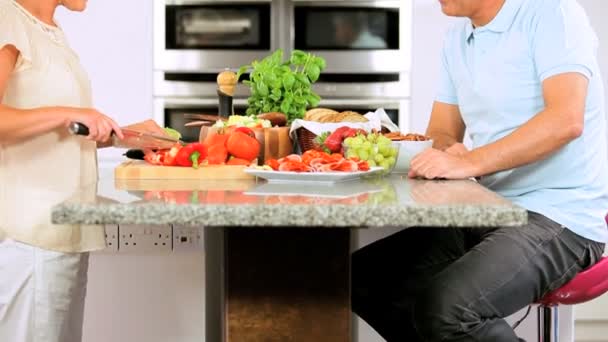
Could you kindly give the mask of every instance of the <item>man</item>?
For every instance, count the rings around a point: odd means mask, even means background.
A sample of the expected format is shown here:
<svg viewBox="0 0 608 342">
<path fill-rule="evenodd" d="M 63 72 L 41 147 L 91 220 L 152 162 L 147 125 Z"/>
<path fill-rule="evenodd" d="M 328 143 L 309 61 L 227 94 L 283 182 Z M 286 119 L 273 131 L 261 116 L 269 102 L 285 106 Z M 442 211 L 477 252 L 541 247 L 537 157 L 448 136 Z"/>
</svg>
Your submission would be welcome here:
<svg viewBox="0 0 608 342">
<path fill-rule="evenodd" d="M 602 254 L 608 233 L 604 218 L 608 210 L 608 173 L 603 88 L 596 57 L 597 39 L 582 8 L 575 0 L 440 0 L 443 13 L 452 16 L 469 17 L 448 31 L 442 53 L 441 78 L 427 133 L 434 139 L 434 147 L 414 157 L 410 177 L 458 179 L 477 178 L 479 182 L 529 211 L 528 225 L 519 228 L 464 229 L 409 228 L 362 249 L 353 254 L 353 309 L 388 341 L 481 341 L 496 342 L 519 341 L 515 333 L 503 318 L 516 312 L 569 281 L 580 271 L 594 264 Z M 465 128 L 474 144 L 470 151 L 462 144 Z"/>
</svg>

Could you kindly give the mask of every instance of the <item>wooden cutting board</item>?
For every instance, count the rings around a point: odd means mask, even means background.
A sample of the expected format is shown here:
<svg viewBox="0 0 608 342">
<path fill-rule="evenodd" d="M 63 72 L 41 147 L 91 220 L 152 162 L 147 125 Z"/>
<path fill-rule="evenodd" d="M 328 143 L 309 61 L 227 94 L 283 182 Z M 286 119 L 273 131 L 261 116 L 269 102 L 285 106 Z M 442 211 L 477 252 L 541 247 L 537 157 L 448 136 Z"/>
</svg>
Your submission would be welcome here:
<svg viewBox="0 0 608 342">
<path fill-rule="evenodd" d="M 120 180 L 253 180 L 255 177 L 244 172 L 246 166 L 236 165 L 219 165 L 203 166 L 198 169 L 190 167 L 164 166 L 160 166 L 152 165 L 144 161 L 136 160 L 129 160 L 116 167 L 115 172 L 115 179 Z"/>
</svg>

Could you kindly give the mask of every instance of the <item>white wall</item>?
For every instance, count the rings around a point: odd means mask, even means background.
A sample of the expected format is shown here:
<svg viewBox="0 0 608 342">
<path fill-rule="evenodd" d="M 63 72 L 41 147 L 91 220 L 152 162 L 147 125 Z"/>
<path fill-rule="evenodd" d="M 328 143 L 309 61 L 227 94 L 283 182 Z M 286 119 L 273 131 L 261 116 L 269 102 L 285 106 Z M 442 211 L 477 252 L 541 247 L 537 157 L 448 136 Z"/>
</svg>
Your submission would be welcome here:
<svg viewBox="0 0 608 342">
<path fill-rule="evenodd" d="M 152 47 L 152 4 L 154 0 L 137 0 L 133 1 L 106 0 L 102 1 L 88 1 L 89 7 L 84 13 L 70 13 L 63 9 L 58 12 L 58 21 L 66 33 L 73 49 L 79 54 L 82 63 L 88 72 L 93 86 L 94 106 L 99 110 L 115 119 L 119 124 L 124 125 L 151 118 L 153 114 L 152 87 L 153 52 Z M 122 151 L 115 149 L 100 150 L 100 161 L 104 164 L 118 160 Z"/>
</svg>

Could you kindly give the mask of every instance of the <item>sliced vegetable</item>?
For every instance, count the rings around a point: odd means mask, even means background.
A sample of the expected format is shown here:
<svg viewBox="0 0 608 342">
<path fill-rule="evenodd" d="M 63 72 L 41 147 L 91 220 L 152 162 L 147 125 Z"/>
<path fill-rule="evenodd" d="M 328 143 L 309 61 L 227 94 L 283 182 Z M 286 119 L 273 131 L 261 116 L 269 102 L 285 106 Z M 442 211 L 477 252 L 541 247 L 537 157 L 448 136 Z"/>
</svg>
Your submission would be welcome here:
<svg viewBox="0 0 608 342">
<path fill-rule="evenodd" d="M 174 139 L 178 139 L 178 140 L 182 138 L 182 136 L 180 132 L 176 130 L 169 127 L 165 127 L 164 130 L 166 134 L 170 137 Z"/>
<path fill-rule="evenodd" d="M 177 155 L 182 148 L 182 146 L 178 144 L 173 147 L 169 150 L 164 152 L 163 156 L 162 165 L 169 166 L 175 166 L 177 165 L 176 158 Z"/>
</svg>

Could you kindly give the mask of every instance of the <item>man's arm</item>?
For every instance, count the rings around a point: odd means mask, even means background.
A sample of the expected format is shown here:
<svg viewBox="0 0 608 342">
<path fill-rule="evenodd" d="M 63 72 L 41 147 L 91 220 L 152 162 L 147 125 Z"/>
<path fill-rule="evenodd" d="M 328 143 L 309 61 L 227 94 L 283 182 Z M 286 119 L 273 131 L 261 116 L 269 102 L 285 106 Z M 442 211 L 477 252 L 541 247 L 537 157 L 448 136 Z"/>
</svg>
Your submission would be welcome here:
<svg viewBox="0 0 608 342">
<path fill-rule="evenodd" d="M 588 83 L 588 79 L 580 73 L 564 73 L 547 78 L 543 83 L 543 94 L 546 108 L 507 136 L 492 143 L 462 154 L 445 152 L 435 149 L 428 149 L 415 157 L 411 163 L 410 177 L 461 179 L 486 175 L 500 171 L 514 168 L 544 159 L 581 135 L 583 130 L 585 106 Z"/>
<path fill-rule="evenodd" d="M 434 102 L 428 127 L 425 134 L 433 139 L 433 148 L 444 151 L 456 143 L 462 143 L 465 130 L 465 125 L 462 119 L 460 111 L 457 105 L 443 103 L 438 101 Z"/>
<path fill-rule="evenodd" d="M 543 95 L 545 102 L 545 109 L 509 135 L 491 144 L 475 149 L 463 157 L 476 165 L 477 169 L 474 176 L 479 176 L 514 168 L 544 159 L 568 143 L 581 135 L 583 131 L 584 122 L 585 104 L 587 95 L 588 79 L 580 73 L 565 73 L 548 78 L 543 83 Z"/>
</svg>

